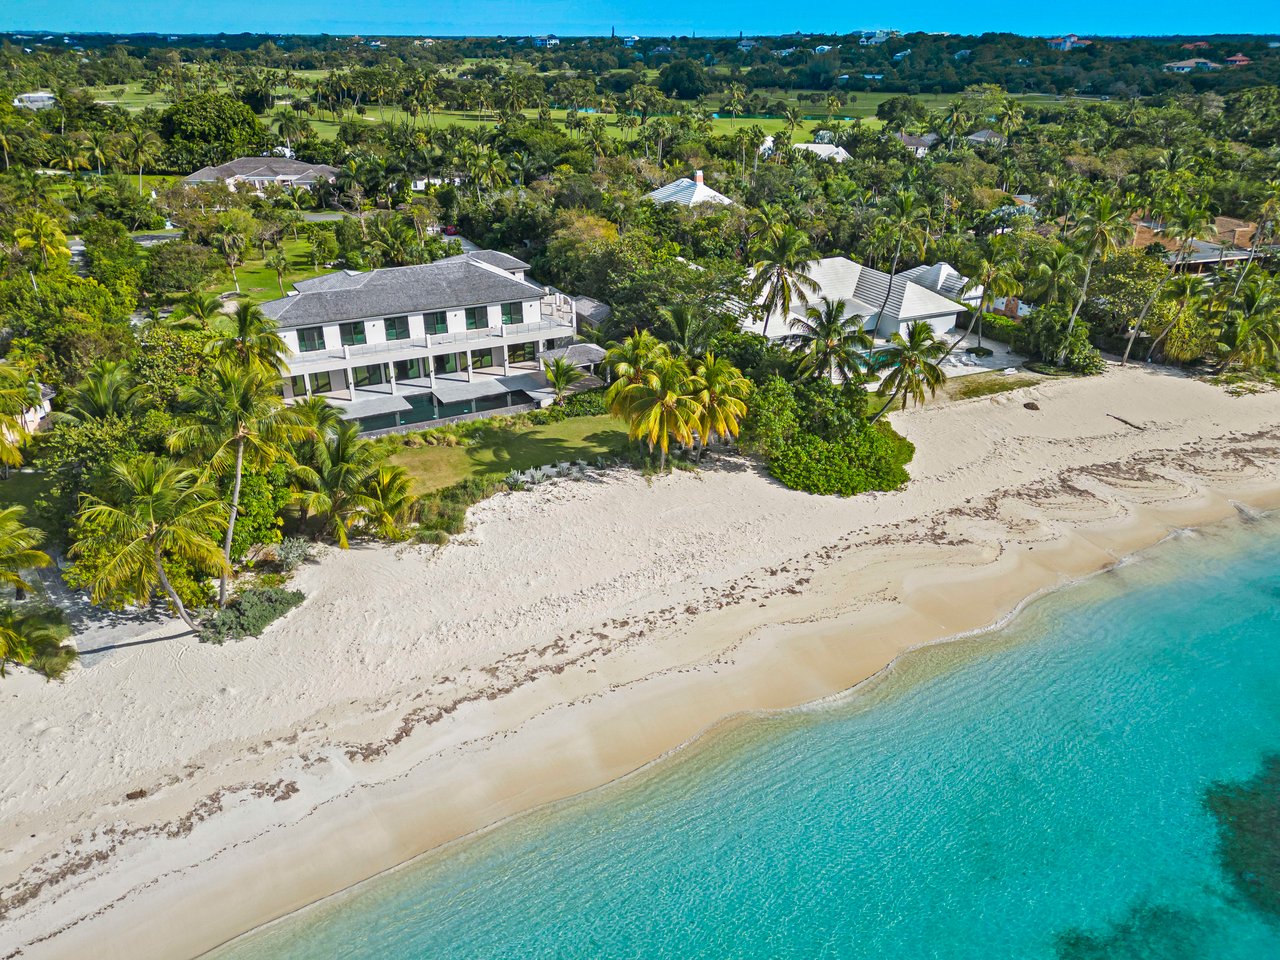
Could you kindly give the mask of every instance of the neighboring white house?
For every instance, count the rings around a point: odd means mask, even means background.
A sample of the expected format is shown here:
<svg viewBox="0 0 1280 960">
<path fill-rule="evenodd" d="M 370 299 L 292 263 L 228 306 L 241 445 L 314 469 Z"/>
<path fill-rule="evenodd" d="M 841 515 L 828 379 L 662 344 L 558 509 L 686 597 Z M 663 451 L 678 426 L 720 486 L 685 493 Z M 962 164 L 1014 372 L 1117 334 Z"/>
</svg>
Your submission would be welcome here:
<svg viewBox="0 0 1280 960">
<path fill-rule="evenodd" d="M 527 263 L 496 251 L 476 251 L 427 264 L 361 272 L 345 271 L 295 283 L 296 294 L 262 304 L 262 311 L 277 322 L 288 350 L 284 369 L 286 400 L 322 395 L 342 408 L 344 418 L 360 420 L 363 430 L 373 431 L 551 401 L 540 362 L 546 351 L 571 345 L 577 334 L 574 300 L 527 280 Z"/>
<path fill-rule="evenodd" d="M 560 45 L 560 41 L 558 37 L 554 35 L 547 35 L 534 38 L 533 45 L 540 48 L 556 47 Z"/>
<path fill-rule="evenodd" d="M 830 144 L 818 143 L 799 143 L 793 145 L 793 149 L 811 153 L 822 159 L 843 162 L 852 158 L 842 147 Z"/>
<path fill-rule="evenodd" d="M 623 46 L 629 48 L 634 47 L 640 38 L 638 36 L 632 35 L 623 39 Z"/>
<path fill-rule="evenodd" d="M 56 391 L 42 384 L 32 386 L 31 397 L 26 401 L 27 405 L 14 417 L 18 430 L 28 435 L 35 433 L 52 409 L 51 403 Z M 18 440 L 8 428 L 0 426 L 0 430 L 10 442 Z"/>
<path fill-rule="evenodd" d="M 844 302 L 846 316 L 864 317 L 864 330 L 883 340 L 904 330 L 908 323 L 926 321 L 940 334 L 952 329 L 968 311 L 966 305 L 956 301 L 967 281 L 946 264 L 918 267 L 894 275 L 891 286 L 888 273 L 865 266 L 843 257 L 830 257 L 818 261 L 811 266 L 810 275 L 819 287 L 802 302 L 793 302 L 788 317 L 775 313 L 769 316 L 767 334 L 771 339 L 790 336 L 792 318 L 804 318 L 808 307 L 819 304 L 823 297 Z M 765 332 L 765 322 L 752 316 L 742 319 L 742 329 L 758 333 Z M 965 302 L 976 302 L 981 293 L 979 288 L 965 295 Z M 955 290 L 956 299 L 943 291 Z"/>
<path fill-rule="evenodd" d="M 706 204 L 732 205 L 733 201 L 729 198 L 706 186 L 704 182 L 703 171 L 697 169 L 693 179 L 682 178 L 646 194 L 647 198 L 658 204 L 673 203 L 688 207 Z"/>
<path fill-rule="evenodd" d="M 13 98 L 12 105 L 17 108 L 37 111 L 55 107 L 58 101 L 54 94 L 44 91 L 38 91 L 21 94 Z"/>
<path fill-rule="evenodd" d="M 1199 71 L 1211 71 L 1220 69 L 1221 65 L 1203 58 L 1194 58 L 1185 60 L 1165 63 L 1162 68 L 1164 72 L 1184 74 Z"/>
<path fill-rule="evenodd" d="M 183 183 L 189 186 L 207 183 L 224 182 L 234 191 L 243 183 L 254 192 L 260 194 L 265 186 L 273 183 L 283 187 L 295 186 L 310 189 L 320 180 L 334 181 L 338 173 L 337 168 L 322 164 L 312 164 L 285 157 L 268 156 L 238 158 L 217 166 L 207 166 L 185 177 Z"/>
</svg>

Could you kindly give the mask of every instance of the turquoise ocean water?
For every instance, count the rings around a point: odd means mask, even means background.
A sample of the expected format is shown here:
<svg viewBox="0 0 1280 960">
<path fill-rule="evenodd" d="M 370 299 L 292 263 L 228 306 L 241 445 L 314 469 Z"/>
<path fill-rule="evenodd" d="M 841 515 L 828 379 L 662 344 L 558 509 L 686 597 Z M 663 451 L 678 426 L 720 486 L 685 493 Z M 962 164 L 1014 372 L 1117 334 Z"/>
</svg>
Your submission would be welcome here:
<svg viewBox="0 0 1280 960">
<path fill-rule="evenodd" d="M 1280 743 L 1280 520 L 1273 519 L 1176 539 L 1113 571 L 1033 603 L 1008 629 L 913 653 L 882 678 L 833 703 L 737 723 L 675 757 L 587 796 L 515 820 L 248 936 L 215 954 L 219 960 L 416 960 L 420 958 L 930 958 L 1179 960 L 1280 958 L 1280 924 L 1243 900 L 1218 860 L 1216 823 L 1202 801 L 1211 782 L 1248 780 Z"/>
</svg>

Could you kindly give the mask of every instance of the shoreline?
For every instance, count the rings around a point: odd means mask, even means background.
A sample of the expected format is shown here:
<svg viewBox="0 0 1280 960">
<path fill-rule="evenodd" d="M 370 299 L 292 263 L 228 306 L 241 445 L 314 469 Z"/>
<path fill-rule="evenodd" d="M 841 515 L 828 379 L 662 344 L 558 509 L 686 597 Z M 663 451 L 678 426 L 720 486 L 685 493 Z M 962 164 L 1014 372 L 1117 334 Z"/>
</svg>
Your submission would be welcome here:
<svg viewBox="0 0 1280 960">
<path fill-rule="evenodd" d="M 1280 509 L 1280 396 L 1223 402 L 1195 425 L 1174 421 L 1146 439 L 1108 424 L 1101 440 L 1044 420 L 1022 448 L 1002 451 L 997 423 L 981 452 L 923 445 L 907 491 L 836 503 L 789 492 L 734 464 L 649 485 L 634 478 L 608 479 L 576 496 L 572 486 L 502 497 L 481 506 L 460 550 L 493 550 L 497 569 L 521 549 L 492 534 L 516 514 L 536 530 L 532 514 L 561 514 L 561 524 L 600 506 L 593 533 L 607 543 L 618 504 L 732 501 L 707 527 L 729 524 L 734 541 L 718 553 L 703 543 L 679 543 L 676 552 L 705 562 L 701 575 L 661 581 L 643 565 L 601 572 L 600 590 L 625 579 L 626 606 L 569 591 L 562 610 L 530 610 L 517 603 L 498 613 L 530 636 L 504 638 L 467 677 L 456 669 L 467 650 L 443 652 L 427 691 L 410 669 L 398 690 L 338 704 L 339 682 L 316 693 L 329 712 L 263 742 L 261 726 L 215 742 L 225 755 L 215 767 L 210 748 L 181 757 L 193 770 L 140 799 L 75 819 L 73 802 L 51 812 L 53 821 L 100 824 L 111 853 L 39 890 L 19 916 L 2 920 L 23 946 L 10 956 L 192 957 L 292 912 L 509 819 L 645 769 L 743 715 L 793 708 L 845 693 L 918 647 L 992 629 L 1041 595 L 1111 567 L 1181 528 L 1204 526 L 1239 514 L 1236 501 L 1258 510 Z M 1089 393 L 1075 380 L 896 417 L 910 439 L 932 431 L 931 443 L 994 417 L 1018 424 L 1026 396 L 1069 407 Z M 1133 370 L 1083 384 L 1099 390 L 1156 382 L 1146 416 L 1166 415 L 1184 393 L 1213 388 Z M 312 588 L 305 605 L 260 644 L 328 624 L 375 601 L 334 600 L 332 610 Z M 5 890 L 17 865 L 29 873 L 52 861 L 37 855 L 51 840 L 24 845 L 12 830 L 3 837 Z M 356 551 L 320 565 L 330 585 L 358 588 L 351 561 L 395 563 L 395 551 Z M 586 551 L 585 564 L 602 564 L 605 552 L 569 537 L 547 549 Z M 1216 416 L 1236 404 L 1251 415 L 1232 434 Z M 404 556 L 424 577 L 441 554 Z M 182 930 L 139 921 L 159 915 L 183 916 Z M 271 696 L 246 725 L 273 715 Z M 147 650 L 152 662 L 175 655 Z"/>
<path fill-rule="evenodd" d="M 693 751 L 717 748 L 711 739 L 730 732 L 736 725 L 759 718 L 773 717 L 837 705 L 865 691 L 869 686 L 885 679 L 904 659 L 936 647 L 947 646 L 1009 629 L 1036 602 L 1083 585 L 1175 540 L 1183 533 L 1234 529 L 1238 526 L 1280 517 L 1280 489 L 1271 505 L 1258 511 L 1246 504 L 1238 504 L 1234 513 L 1191 526 L 1172 527 L 1158 540 L 1117 557 L 1112 563 L 1059 584 L 1046 587 L 1025 597 L 995 622 L 972 630 L 924 641 L 901 651 L 876 671 L 846 688 L 806 702 L 771 708 L 748 707 L 718 719 L 680 743 L 608 781 L 591 786 L 567 796 L 518 811 L 425 850 L 411 858 L 281 916 L 258 925 L 199 955 L 209 960 L 234 959 L 234 951 L 259 934 L 281 925 L 305 918 L 310 913 L 338 908 L 343 900 L 359 894 L 368 887 L 420 866 L 427 858 L 446 857 L 464 846 L 525 818 L 547 812 L 568 803 L 587 802 L 596 793 L 624 785 L 631 779 L 658 772 L 660 767 Z"/>
</svg>

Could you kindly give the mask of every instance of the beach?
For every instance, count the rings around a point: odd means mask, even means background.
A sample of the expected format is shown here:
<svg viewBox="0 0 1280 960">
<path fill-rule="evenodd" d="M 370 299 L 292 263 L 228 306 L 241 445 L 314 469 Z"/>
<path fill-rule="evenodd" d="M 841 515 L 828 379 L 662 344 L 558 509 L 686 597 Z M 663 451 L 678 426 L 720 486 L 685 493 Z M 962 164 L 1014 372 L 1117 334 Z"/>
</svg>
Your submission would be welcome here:
<svg viewBox="0 0 1280 960">
<path fill-rule="evenodd" d="M 296 577 L 307 601 L 260 638 L 218 647 L 199 644 L 167 622 L 149 627 L 145 643 L 88 656 L 63 684 L 19 674 L 0 683 L 1 718 L 13 733 L 0 748 L 0 939 L 7 957 L 190 957 L 431 849 L 525 810 L 590 789 L 651 762 L 735 714 L 790 707 L 837 693 L 881 671 L 906 649 L 998 624 L 1031 597 L 1107 567 L 1179 529 L 1280 506 L 1280 392 L 1233 398 L 1216 387 L 1157 368 L 1111 368 L 1102 378 L 1045 382 L 1009 393 L 893 414 L 893 424 L 917 446 L 911 482 L 901 491 L 840 500 L 787 491 L 742 457 L 719 457 L 699 472 L 649 478 L 620 470 L 494 497 L 471 510 L 467 531 L 443 548 L 364 546 L 326 553 Z"/>
</svg>

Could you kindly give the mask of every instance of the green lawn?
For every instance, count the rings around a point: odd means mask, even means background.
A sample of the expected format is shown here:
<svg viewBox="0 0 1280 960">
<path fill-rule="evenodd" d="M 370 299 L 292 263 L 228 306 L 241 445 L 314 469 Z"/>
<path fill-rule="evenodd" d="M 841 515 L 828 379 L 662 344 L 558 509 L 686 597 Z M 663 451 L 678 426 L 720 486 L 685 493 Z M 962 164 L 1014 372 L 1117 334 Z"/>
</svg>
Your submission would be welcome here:
<svg viewBox="0 0 1280 960">
<path fill-rule="evenodd" d="M 449 486 L 471 477 L 498 480 L 514 470 L 522 470 L 564 461 L 588 460 L 620 453 L 628 444 L 626 432 L 619 421 L 607 415 L 573 418 L 545 426 L 510 428 L 486 428 L 473 435 L 473 446 L 453 447 L 444 446 L 405 448 L 394 455 L 390 461 L 404 467 L 414 479 L 416 493 L 426 493 Z"/>
<path fill-rule="evenodd" d="M 41 527 L 34 510 L 34 501 L 46 492 L 49 483 L 44 474 L 35 472 L 29 473 L 11 469 L 8 477 L 0 480 L 0 507 L 19 505 L 27 507 L 26 524 Z"/>
<path fill-rule="evenodd" d="M 261 252 L 254 246 L 252 253 L 245 263 L 237 267 L 240 291 L 245 299 L 260 302 L 283 296 L 277 274 L 257 255 Z M 315 269 L 311 265 L 308 242 L 303 239 L 296 240 L 286 239 L 281 243 L 290 264 L 290 269 L 284 274 L 283 285 L 285 292 L 289 291 L 294 282 L 332 272 L 326 268 Z M 210 292 L 221 294 L 236 290 L 229 271 L 224 279 L 209 287 Z"/>
</svg>

